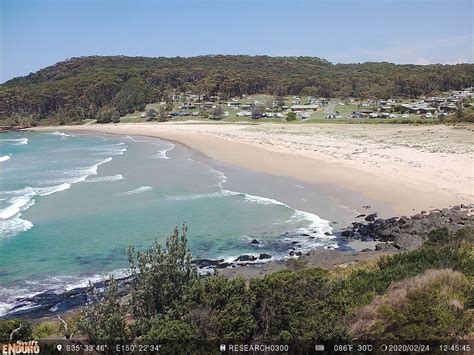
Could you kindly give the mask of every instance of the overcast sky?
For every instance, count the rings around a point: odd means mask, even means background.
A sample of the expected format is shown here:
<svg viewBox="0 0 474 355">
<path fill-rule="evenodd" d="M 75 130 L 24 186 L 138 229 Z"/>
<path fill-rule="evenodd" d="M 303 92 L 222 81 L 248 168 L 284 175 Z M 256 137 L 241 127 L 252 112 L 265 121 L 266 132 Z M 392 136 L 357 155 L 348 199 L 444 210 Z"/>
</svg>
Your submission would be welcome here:
<svg viewBox="0 0 474 355">
<path fill-rule="evenodd" d="M 474 62 L 473 0 L 251 0 L 29 0 L 0 0 L 1 32 L 1 82 L 26 74 L 71 57 L 93 55 L 170 56 L 192 56 L 206 54 L 261 54 L 285 56 L 316 56 L 335 62 L 387 61 L 397 63 L 414 63 L 418 64 Z"/>
</svg>

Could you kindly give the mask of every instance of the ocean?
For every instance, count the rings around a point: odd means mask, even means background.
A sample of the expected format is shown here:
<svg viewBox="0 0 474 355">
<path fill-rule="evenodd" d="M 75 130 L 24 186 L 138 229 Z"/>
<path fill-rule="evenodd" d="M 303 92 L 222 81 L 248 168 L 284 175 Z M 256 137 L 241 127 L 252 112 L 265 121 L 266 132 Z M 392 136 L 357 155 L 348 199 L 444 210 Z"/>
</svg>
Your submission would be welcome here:
<svg viewBox="0 0 474 355">
<path fill-rule="evenodd" d="M 289 247 L 297 242 L 300 251 L 305 252 L 313 248 L 338 248 L 338 243 L 334 233 L 336 222 L 344 223 L 354 217 L 356 212 L 313 186 L 292 179 L 267 175 L 248 171 L 206 158 L 196 151 L 157 138 L 56 132 L 48 133 L 26 132 L 7 132 L 0 135 L 0 317 L 18 304 L 18 299 L 47 291 L 59 292 L 86 285 L 88 281 L 101 279 L 107 274 L 123 275 L 127 266 L 126 248 L 132 244 L 138 249 L 148 247 L 156 237 L 163 242 L 176 226 L 185 222 L 189 225 L 188 238 L 189 246 L 195 258 L 235 260 L 239 255 L 269 253 L 273 260 L 287 258 Z M 254 238 L 260 241 L 258 245 L 250 243 Z"/>
</svg>

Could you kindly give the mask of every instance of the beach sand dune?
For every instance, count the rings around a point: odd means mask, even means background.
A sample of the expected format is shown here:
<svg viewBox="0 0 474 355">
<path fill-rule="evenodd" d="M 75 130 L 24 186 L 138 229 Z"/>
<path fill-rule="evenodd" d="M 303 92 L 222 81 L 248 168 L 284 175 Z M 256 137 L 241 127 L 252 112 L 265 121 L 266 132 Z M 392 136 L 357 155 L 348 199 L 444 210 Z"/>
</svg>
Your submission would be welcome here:
<svg viewBox="0 0 474 355">
<path fill-rule="evenodd" d="M 260 172 L 293 177 L 309 182 L 334 184 L 390 206 L 393 211 L 399 214 L 410 214 L 416 211 L 445 207 L 462 203 L 472 203 L 474 199 L 474 146 L 472 126 L 454 127 L 441 125 L 437 126 L 339 124 L 205 124 L 194 122 L 181 123 L 94 125 L 61 127 L 60 130 L 91 131 L 120 134 L 153 136 L 178 142 L 195 149 L 212 158 Z M 36 128 L 43 131 L 52 128 Z"/>
</svg>

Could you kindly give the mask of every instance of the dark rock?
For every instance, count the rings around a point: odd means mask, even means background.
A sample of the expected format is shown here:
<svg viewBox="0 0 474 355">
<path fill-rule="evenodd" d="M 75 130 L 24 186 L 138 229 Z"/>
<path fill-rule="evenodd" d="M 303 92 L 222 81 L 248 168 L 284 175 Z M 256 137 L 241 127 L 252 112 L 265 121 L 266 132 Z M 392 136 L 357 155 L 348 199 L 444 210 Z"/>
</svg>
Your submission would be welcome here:
<svg viewBox="0 0 474 355">
<path fill-rule="evenodd" d="M 292 249 L 289 253 L 290 256 L 294 256 L 295 254 L 295 253 Z"/>
<path fill-rule="evenodd" d="M 310 235 L 305 233 L 301 233 L 303 234 L 300 234 L 300 236 L 309 237 Z"/>
<path fill-rule="evenodd" d="M 325 232 L 324 234 L 327 236 L 333 235 L 329 232 Z M 311 238 L 314 239 L 314 237 Z"/>
<path fill-rule="evenodd" d="M 384 219 L 376 219 L 373 223 L 376 228 L 382 228 L 386 226 L 386 223 Z"/>
<path fill-rule="evenodd" d="M 223 260 L 225 259 L 218 259 L 214 260 L 210 259 L 197 259 L 192 262 L 196 265 L 196 266 L 200 268 L 202 267 L 217 266 L 225 261 Z"/>
<path fill-rule="evenodd" d="M 413 215 L 411 218 L 411 219 L 416 220 L 418 220 L 423 218 L 425 217 L 421 214 L 415 214 L 417 215 Z"/>
<path fill-rule="evenodd" d="M 303 252 L 299 251 L 295 253 L 295 255 L 300 256 L 303 254 L 301 253 Z"/>
<path fill-rule="evenodd" d="M 410 218 L 409 218 L 405 216 L 401 216 L 398 221 L 401 224 L 405 224 L 409 222 L 410 222 Z"/>
<path fill-rule="evenodd" d="M 360 214 L 354 218 L 359 218 L 364 217 L 367 215 L 365 214 Z"/>
<path fill-rule="evenodd" d="M 379 243 L 375 245 L 375 250 L 378 251 L 391 251 L 396 249 L 392 244 L 386 243 Z"/>
<path fill-rule="evenodd" d="M 363 252 L 373 251 L 369 248 L 365 248 L 360 251 Z"/>
<path fill-rule="evenodd" d="M 256 239 L 254 239 L 249 243 L 252 244 L 257 245 L 261 243 Z"/>
<path fill-rule="evenodd" d="M 292 241 L 291 244 L 295 245 L 299 243 L 298 241 Z"/>
<path fill-rule="evenodd" d="M 241 261 L 245 262 L 246 261 L 253 261 L 257 260 L 257 257 L 252 255 L 242 255 L 238 257 L 234 260 L 237 261 Z"/>
<path fill-rule="evenodd" d="M 223 263 L 222 263 L 218 265 L 217 266 L 218 269 L 222 269 L 230 267 L 234 266 L 232 265 L 234 264 L 225 262 Z"/>
<path fill-rule="evenodd" d="M 265 259 L 269 259 L 272 258 L 272 255 L 265 253 L 263 253 L 259 255 L 259 259 L 261 260 Z"/>
<path fill-rule="evenodd" d="M 365 220 L 371 222 L 372 222 L 376 219 L 377 215 L 377 213 L 372 213 L 374 214 L 370 214 L 365 217 Z"/>
<path fill-rule="evenodd" d="M 362 206 L 362 208 L 366 209 L 370 209 L 372 207 L 368 205 L 364 205 L 366 206 Z"/>
<path fill-rule="evenodd" d="M 353 232 L 349 230 L 346 230 L 344 231 L 340 234 L 344 237 L 348 237 L 348 238 L 352 237 L 353 233 Z"/>
</svg>

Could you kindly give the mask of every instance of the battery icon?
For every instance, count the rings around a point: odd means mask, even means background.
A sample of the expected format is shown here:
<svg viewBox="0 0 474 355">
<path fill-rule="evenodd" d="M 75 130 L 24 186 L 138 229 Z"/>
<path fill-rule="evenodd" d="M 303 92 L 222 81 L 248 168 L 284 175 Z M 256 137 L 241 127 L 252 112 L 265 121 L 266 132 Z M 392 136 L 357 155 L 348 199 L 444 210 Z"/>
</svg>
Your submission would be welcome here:
<svg viewBox="0 0 474 355">
<path fill-rule="evenodd" d="M 324 345 L 322 344 L 317 344 L 319 345 L 315 345 L 315 351 L 324 351 L 325 349 Z"/>
</svg>

